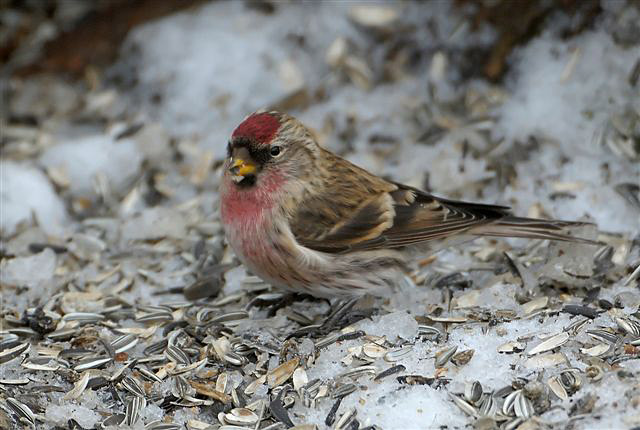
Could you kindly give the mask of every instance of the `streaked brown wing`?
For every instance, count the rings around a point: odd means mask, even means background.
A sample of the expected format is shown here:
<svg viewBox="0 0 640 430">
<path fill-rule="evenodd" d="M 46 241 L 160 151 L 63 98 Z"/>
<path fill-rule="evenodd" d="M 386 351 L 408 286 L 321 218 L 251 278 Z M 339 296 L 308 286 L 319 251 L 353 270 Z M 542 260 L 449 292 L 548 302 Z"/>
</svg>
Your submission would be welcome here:
<svg viewBox="0 0 640 430">
<path fill-rule="evenodd" d="M 299 228 L 293 232 L 296 239 L 301 245 L 317 250 L 333 253 L 346 251 L 358 247 L 360 244 L 376 240 L 393 225 L 394 212 L 392 197 L 387 193 L 381 193 L 363 202 L 346 216 L 340 219 L 332 227 L 324 229 L 321 234 L 314 237 L 309 235 L 300 235 L 301 229 Z M 313 222 L 309 217 L 301 218 L 301 223 Z"/>
<path fill-rule="evenodd" d="M 359 249 L 396 248 L 444 238 L 464 233 L 475 228 L 495 221 L 509 215 L 509 208 L 504 206 L 488 205 L 443 199 L 404 185 L 398 184 L 399 189 L 395 194 L 397 201 L 395 208 L 396 215 L 394 221 L 394 225 L 381 234 L 378 238 L 364 242 L 352 249 Z M 397 198 L 404 193 L 402 200 Z"/>
<path fill-rule="evenodd" d="M 327 170 L 329 177 L 323 178 L 328 183 L 332 183 L 337 191 L 327 199 L 326 195 L 313 195 L 308 189 L 303 197 L 304 205 L 296 205 L 295 201 L 291 203 L 293 213 L 289 223 L 297 241 L 304 246 L 329 252 L 340 252 L 362 242 L 374 239 L 393 225 L 394 201 L 389 192 L 396 190 L 396 185 L 379 178 L 352 164 L 327 153 L 327 159 L 336 161 Z"/>
<path fill-rule="evenodd" d="M 314 238 L 295 234 L 298 242 L 313 249 L 328 252 L 345 252 L 353 250 L 367 250 L 383 248 L 396 248 L 459 234 L 477 226 L 495 221 L 508 215 L 508 207 L 477 204 L 440 199 L 418 190 L 399 184 L 391 184 L 395 189 L 391 191 L 373 195 L 370 199 L 363 203 L 346 218 L 326 231 L 324 235 Z"/>
</svg>

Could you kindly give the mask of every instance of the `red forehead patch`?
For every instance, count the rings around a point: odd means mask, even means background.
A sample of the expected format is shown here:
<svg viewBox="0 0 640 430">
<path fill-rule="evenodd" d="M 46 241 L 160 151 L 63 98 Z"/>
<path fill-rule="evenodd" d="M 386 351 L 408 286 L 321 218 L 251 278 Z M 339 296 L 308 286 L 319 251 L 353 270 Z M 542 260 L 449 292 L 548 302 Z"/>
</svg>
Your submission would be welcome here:
<svg viewBox="0 0 640 430">
<path fill-rule="evenodd" d="M 260 113 L 256 114 L 253 114 L 243 121 L 234 131 L 232 135 L 233 138 L 242 137 L 251 139 L 261 144 L 269 144 L 280 127 L 280 122 L 277 116 L 269 113 Z"/>
</svg>

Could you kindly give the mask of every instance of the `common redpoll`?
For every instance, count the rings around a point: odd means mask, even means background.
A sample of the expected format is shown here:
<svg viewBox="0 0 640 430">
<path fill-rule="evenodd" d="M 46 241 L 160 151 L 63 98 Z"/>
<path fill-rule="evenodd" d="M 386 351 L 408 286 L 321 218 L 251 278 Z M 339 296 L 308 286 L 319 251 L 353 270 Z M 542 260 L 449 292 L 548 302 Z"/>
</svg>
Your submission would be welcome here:
<svg viewBox="0 0 640 430">
<path fill-rule="evenodd" d="M 240 260 L 255 274 L 276 287 L 323 297 L 362 295 L 368 293 L 376 294 L 394 285 L 406 269 L 407 250 L 426 251 L 454 236 L 499 236 L 589 242 L 566 234 L 562 229 L 585 223 L 515 217 L 510 214 L 508 207 L 456 201 L 440 198 L 414 188 L 382 179 L 319 146 L 307 128 L 296 119 L 279 112 L 257 112 L 246 118 L 235 130 L 229 143 L 221 187 L 221 217 L 228 242 Z"/>
</svg>

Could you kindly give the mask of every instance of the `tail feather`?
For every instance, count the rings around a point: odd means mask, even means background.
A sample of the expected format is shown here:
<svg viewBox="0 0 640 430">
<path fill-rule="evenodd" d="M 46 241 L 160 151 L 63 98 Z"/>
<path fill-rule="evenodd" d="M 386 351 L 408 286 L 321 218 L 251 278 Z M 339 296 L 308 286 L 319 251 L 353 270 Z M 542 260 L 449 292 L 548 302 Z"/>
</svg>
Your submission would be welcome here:
<svg viewBox="0 0 640 430">
<path fill-rule="evenodd" d="M 579 227 L 593 225 L 592 223 L 585 222 L 554 220 L 546 220 L 511 216 L 507 216 L 493 223 L 483 225 L 469 232 L 475 235 L 482 236 L 509 237 L 516 237 L 538 239 L 543 239 L 581 243 L 595 245 L 600 245 L 603 243 L 593 240 L 572 236 L 566 233 L 566 228 Z"/>
</svg>

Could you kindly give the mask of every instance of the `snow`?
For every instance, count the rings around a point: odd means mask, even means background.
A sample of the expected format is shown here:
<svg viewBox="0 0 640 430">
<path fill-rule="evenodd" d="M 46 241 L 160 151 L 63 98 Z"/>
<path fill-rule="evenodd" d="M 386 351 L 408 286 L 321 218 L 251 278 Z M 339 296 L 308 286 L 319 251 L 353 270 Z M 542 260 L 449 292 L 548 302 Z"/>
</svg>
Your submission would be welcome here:
<svg viewBox="0 0 640 430">
<path fill-rule="evenodd" d="M 621 114 L 628 105 L 638 105 L 639 90 L 631 86 L 628 79 L 638 55 L 637 48 L 623 48 L 614 43 L 611 35 L 601 31 L 592 31 L 564 41 L 548 32 L 519 50 L 512 60 L 515 66 L 510 84 L 513 93 L 509 99 L 499 110 L 501 120 L 498 130 L 506 139 L 525 141 L 532 135 L 540 135 L 561 142 L 566 151 L 589 152 L 597 151 L 596 138 L 598 133 L 605 125 L 612 114 Z"/>
<path fill-rule="evenodd" d="M 225 284 L 223 288 L 225 295 L 230 295 L 238 293 L 242 290 L 243 286 L 243 281 L 247 276 L 246 270 L 243 266 L 239 266 L 225 272 Z"/>
<path fill-rule="evenodd" d="M 183 215 L 179 211 L 161 207 L 144 209 L 142 212 L 124 220 L 121 230 L 122 238 L 127 241 L 156 239 L 165 237 L 182 238 L 186 235 L 186 221 Z"/>
<path fill-rule="evenodd" d="M 280 42 L 284 33 L 281 22 L 296 22 L 297 15 L 291 14 L 295 8 L 287 8 L 282 21 L 262 16 L 259 12 L 245 9 L 244 4 L 235 2 L 225 2 L 201 7 L 198 13 L 185 13 L 141 27 L 133 32 L 128 41 L 129 46 L 139 47 L 139 87 L 147 94 L 149 88 L 154 88 L 154 92 L 163 98 L 161 117 L 163 124 L 170 124 L 173 132 L 181 134 L 197 133 L 209 144 L 221 147 L 231 130 L 221 126 L 256 109 L 274 103 L 284 94 L 291 90 L 276 66 L 285 60 L 290 61 L 290 68 L 296 68 L 295 59 L 289 58 L 289 50 Z"/>
<path fill-rule="evenodd" d="M 640 220 L 635 209 L 623 202 L 623 198 L 609 185 L 608 176 L 614 177 L 614 182 L 640 183 L 640 163 L 625 160 L 626 156 L 612 153 L 611 148 L 603 148 L 601 141 L 612 121 L 620 121 L 629 111 L 640 110 L 640 88 L 632 87 L 629 77 L 639 54 L 637 47 L 620 47 L 606 30 L 600 29 L 584 33 L 574 38 L 564 40 L 550 30 L 518 50 L 512 59 L 514 69 L 508 80 L 512 96 L 496 111 L 499 121 L 494 134 L 509 141 L 525 142 L 532 136 L 548 138 L 553 144 L 543 146 L 535 159 L 518 164 L 516 168 L 521 178 L 537 178 L 539 182 L 522 182 L 506 188 L 504 198 L 517 200 L 516 206 L 527 210 L 533 202 L 523 201 L 523 196 L 542 196 L 543 205 L 552 209 L 551 216 L 561 216 L 567 219 L 579 219 L 587 214 L 602 230 L 616 232 L 640 232 Z M 561 198 L 554 201 L 543 196 L 551 194 L 553 182 L 579 182 L 579 190 L 571 200 Z M 567 154 L 571 156 L 566 163 L 562 160 Z"/>
<path fill-rule="evenodd" d="M 42 153 L 40 161 L 46 168 L 53 168 L 62 169 L 69 178 L 69 189 L 73 195 L 81 197 L 94 197 L 95 193 L 97 176 L 102 174 L 106 177 L 113 192 L 120 193 L 124 191 L 136 176 L 142 161 L 142 157 L 134 142 L 128 139 L 114 140 L 111 136 L 101 135 L 95 135 L 73 139 L 53 145 Z"/>
<path fill-rule="evenodd" d="M 56 255 L 51 249 L 47 248 L 38 254 L 24 257 L 20 257 L 9 260 L 3 260 L 0 264 L 0 280 L 4 283 L 15 286 L 29 286 L 34 288 L 38 287 L 42 283 L 49 281 L 53 278 L 56 266 Z"/>
<path fill-rule="evenodd" d="M 409 340 L 413 340 L 417 334 L 418 325 L 414 317 L 410 314 L 404 311 L 395 312 L 376 317 L 372 321 L 366 320 L 361 323 L 356 325 L 357 328 L 363 330 L 367 333 L 374 334 L 378 336 L 385 336 L 389 341 L 393 343 L 400 339 Z"/>
<path fill-rule="evenodd" d="M 68 219 L 64 205 L 46 176 L 39 170 L 24 163 L 1 160 L 0 165 L 0 230 L 3 236 L 14 234 L 21 223 L 30 224 L 34 216 L 37 223 L 47 234 L 61 234 Z"/>
<path fill-rule="evenodd" d="M 58 405 L 52 404 L 48 406 L 45 412 L 48 421 L 56 425 L 63 426 L 67 425 L 69 420 L 74 419 L 78 424 L 84 428 L 92 428 L 102 417 L 96 412 L 84 406 L 71 403 L 68 403 L 63 405 Z"/>
<path fill-rule="evenodd" d="M 177 136 L 197 136 L 205 146 L 216 149 L 216 157 L 221 157 L 229 135 L 241 118 L 258 109 L 273 105 L 302 88 L 311 94 L 318 87 L 336 88 L 349 92 L 324 61 L 324 55 L 338 36 L 343 37 L 355 53 L 379 50 L 378 44 L 350 22 L 349 13 L 358 2 L 343 2 L 276 5 L 274 14 L 264 14 L 239 2 L 216 2 L 185 12 L 139 27 L 130 34 L 123 48 L 123 61 L 115 68 L 114 73 L 135 72 L 138 84 L 135 95 L 144 106 Z M 470 43 L 464 38 L 472 31 L 460 22 L 461 18 L 447 2 L 436 2 L 427 9 L 412 3 L 392 5 L 415 30 L 411 35 L 426 51 L 442 46 L 457 48 Z M 486 45 L 494 38 L 493 33 L 486 27 L 473 32 L 473 45 Z M 430 20 L 439 21 L 436 34 L 423 24 Z M 385 61 L 372 55 L 379 62 Z M 341 102 L 342 108 L 350 109 Z"/>
</svg>

